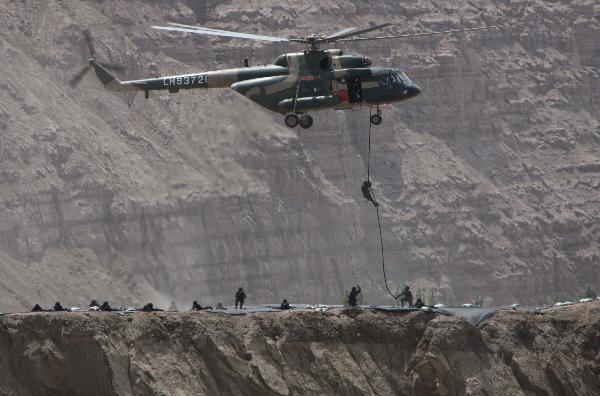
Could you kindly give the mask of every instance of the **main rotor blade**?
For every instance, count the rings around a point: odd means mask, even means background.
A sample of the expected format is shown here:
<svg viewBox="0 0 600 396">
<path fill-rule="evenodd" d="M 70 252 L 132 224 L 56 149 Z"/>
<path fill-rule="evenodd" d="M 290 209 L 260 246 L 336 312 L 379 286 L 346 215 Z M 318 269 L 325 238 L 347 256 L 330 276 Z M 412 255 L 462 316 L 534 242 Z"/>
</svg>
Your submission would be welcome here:
<svg viewBox="0 0 600 396">
<path fill-rule="evenodd" d="M 342 39 L 369 32 L 393 25 L 390 23 L 386 23 L 368 28 L 362 29 L 357 31 L 353 31 L 349 33 L 340 34 L 332 37 L 329 37 L 319 40 L 319 42 L 325 42 L 342 41 Z"/>
<path fill-rule="evenodd" d="M 326 38 L 330 39 L 331 38 L 337 37 L 354 31 L 358 28 L 354 27 L 350 27 L 345 29 L 344 29 L 335 33 L 328 35 Z"/>
<path fill-rule="evenodd" d="M 87 73 L 91 68 L 89 65 L 85 65 L 69 82 L 70 87 L 75 87 Z"/>
<path fill-rule="evenodd" d="M 230 33 L 230 31 L 223 30 L 221 29 L 217 29 L 205 27 L 189 25 L 182 24 L 170 22 L 167 22 L 168 25 L 176 26 L 178 27 L 194 29 L 199 30 L 209 31 L 226 32 Z M 238 32 L 234 32 L 232 33 L 236 33 Z"/>
<path fill-rule="evenodd" d="M 291 40 L 285 38 L 243 33 L 220 30 L 184 25 L 182 25 L 186 27 L 181 27 L 180 28 L 178 24 L 177 27 L 152 26 L 152 28 L 161 30 L 187 32 L 197 34 L 220 36 L 236 38 L 250 39 L 255 40 L 261 41 L 280 42 L 286 42 Z"/>
<path fill-rule="evenodd" d="M 245 34 L 251 36 L 267 37 L 270 39 L 278 39 L 282 41 L 289 41 L 306 43 L 306 39 L 302 38 L 285 38 L 269 36 L 260 35 L 244 33 L 235 32 L 218 29 L 204 27 L 188 25 L 181 24 L 169 22 L 167 24 L 179 27 L 192 29 L 200 31 L 206 31 L 207 33 L 212 32 L 218 32 L 230 34 Z"/>
<path fill-rule="evenodd" d="M 471 28 L 451 30 L 435 32 L 430 32 L 410 34 L 398 35 L 383 36 L 375 37 L 360 37 L 356 38 L 336 39 L 335 41 L 349 42 L 350 41 L 361 41 L 378 40 L 400 38 L 405 38 L 437 35 L 450 34 L 464 32 L 480 30 L 484 30 L 504 27 L 501 25 L 496 25 L 494 26 L 488 26 Z"/>
</svg>

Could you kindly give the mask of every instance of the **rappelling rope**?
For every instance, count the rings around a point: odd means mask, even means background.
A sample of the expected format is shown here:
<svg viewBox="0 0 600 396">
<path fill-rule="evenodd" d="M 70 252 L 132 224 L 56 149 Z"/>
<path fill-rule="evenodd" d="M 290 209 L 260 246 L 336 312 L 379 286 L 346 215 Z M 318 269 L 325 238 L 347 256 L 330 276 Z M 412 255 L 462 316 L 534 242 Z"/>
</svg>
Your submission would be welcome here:
<svg viewBox="0 0 600 396">
<path fill-rule="evenodd" d="M 297 101 L 298 99 L 301 83 L 301 81 L 299 81 L 298 84 L 295 97 L 294 100 L 293 110 L 293 114 L 296 114 Z"/>
<path fill-rule="evenodd" d="M 355 237 L 356 231 L 356 219 L 354 206 L 350 200 L 349 204 L 353 206 L 351 207 L 352 215 L 352 220 L 353 228 L 352 235 L 349 242 L 349 256 L 351 264 L 353 280 L 356 285 L 358 282 L 355 271 L 355 267 L 352 253 L 353 241 Z M 344 132 L 345 128 L 340 127 L 338 117 L 338 125 L 340 132 L 338 144 L 338 149 L 339 159 L 343 175 L 345 190 L 345 194 L 348 198 L 348 186 L 346 174 L 344 165 L 343 161 L 342 148 L 342 139 Z"/>
<path fill-rule="evenodd" d="M 375 205 L 377 216 L 378 225 L 380 240 L 381 251 L 382 269 L 384 280 L 385 287 L 387 291 L 397 302 L 400 295 L 394 295 L 390 289 L 388 285 L 385 264 L 385 258 L 381 224 L 379 211 L 379 207 Z M 370 171 L 371 149 L 371 135 L 372 125 L 371 121 L 372 111 L 372 107 L 371 105 L 369 115 L 369 121 L 368 144 L 368 150 L 367 173 L 367 180 L 370 184 Z M 375 202 L 377 202 L 374 192 L 371 187 L 371 194 Z"/>
<path fill-rule="evenodd" d="M 368 144 L 368 151 L 367 172 L 367 181 L 371 182 L 370 181 L 370 167 L 371 147 L 371 131 L 372 125 L 371 121 L 372 113 L 372 106 L 370 106 L 369 111 L 369 123 Z"/>
</svg>

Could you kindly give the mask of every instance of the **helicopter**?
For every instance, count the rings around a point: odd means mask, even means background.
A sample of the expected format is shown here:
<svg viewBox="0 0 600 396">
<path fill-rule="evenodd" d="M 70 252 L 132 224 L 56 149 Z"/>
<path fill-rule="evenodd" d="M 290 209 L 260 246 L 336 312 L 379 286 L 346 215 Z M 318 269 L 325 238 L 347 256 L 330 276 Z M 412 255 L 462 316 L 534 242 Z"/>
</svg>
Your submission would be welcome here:
<svg viewBox="0 0 600 396">
<path fill-rule="evenodd" d="M 371 58 L 360 55 L 345 55 L 341 49 L 321 49 L 321 45 L 342 42 L 380 40 L 450 34 L 496 28 L 501 26 L 487 26 L 432 32 L 397 35 L 387 35 L 371 37 L 355 37 L 363 34 L 388 27 L 392 23 L 386 23 L 361 29 L 351 27 L 326 36 L 314 33 L 302 38 L 287 38 L 244 33 L 167 22 L 167 26 L 152 26 L 158 30 L 274 42 L 287 42 L 305 44 L 305 49 L 300 52 L 281 54 L 271 64 L 260 66 L 249 66 L 248 58 L 244 58 L 244 67 L 170 76 L 125 81 L 121 81 L 109 70 L 112 66 L 97 61 L 89 33 L 86 34 L 91 54 L 87 68 L 92 67 L 102 84 L 111 91 L 144 91 L 146 100 L 152 90 L 166 90 L 170 93 L 176 93 L 182 89 L 213 88 L 230 88 L 269 110 L 285 115 L 284 122 L 287 127 L 294 128 L 299 125 L 306 130 L 313 125 L 313 118 L 308 113 L 325 109 L 342 110 L 375 106 L 376 110 L 370 117 L 371 124 L 378 125 L 382 123 L 381 107 L 394 102 L 399 102 L 413 98 L 421 93 L 420 87 L 412 82 L 404 72 L 396 68 L 373 67 Z M 78 81 L 87 70 L 83 69 L 74 80 Z"/>
</svg>

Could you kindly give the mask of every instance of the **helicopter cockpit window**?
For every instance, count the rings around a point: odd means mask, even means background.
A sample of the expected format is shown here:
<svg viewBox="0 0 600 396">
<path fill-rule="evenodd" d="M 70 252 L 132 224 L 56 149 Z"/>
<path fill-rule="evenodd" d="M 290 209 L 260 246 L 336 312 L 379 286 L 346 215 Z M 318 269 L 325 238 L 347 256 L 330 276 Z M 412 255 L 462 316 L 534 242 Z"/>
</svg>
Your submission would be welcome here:
<svg viewBox="0 0 600 396">
<path fill-rule="evenodd" d="M 413 84 L 412 83 L 411 80 L 407 77 L 405 73 L 401 72 L 397 74 L 397 78 L 401 81 L 404 86 L 408 86 Z"/>
<path fill-rule="evenodd" d="M 399 75 L 395 74 L 387 74 L 379 77 L 379 84 L 382 88 L 387 89 L 403 89 L 407 85 Z"/>
<path fill-rule="evenodd" d="M 384 75 L 379 77 L 379 86 L 385 89 L 392 89 L 393 87 L 392 83 L 390 81 L 390 76 L 388 75 Z"/>
</svg>

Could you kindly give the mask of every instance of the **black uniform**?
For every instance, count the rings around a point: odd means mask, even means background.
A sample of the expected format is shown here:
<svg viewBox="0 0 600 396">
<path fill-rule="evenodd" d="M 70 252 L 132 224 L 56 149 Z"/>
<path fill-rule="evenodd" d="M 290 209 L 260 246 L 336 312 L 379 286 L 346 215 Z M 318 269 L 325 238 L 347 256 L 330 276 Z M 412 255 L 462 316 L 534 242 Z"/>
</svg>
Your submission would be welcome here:
<svg viewBox="0 0 600 396">
<path fill-rule="evenodd" d="M 103 311 L 108 311 L 106 312 L 114 311 L 114 309 L 112 309 L 107 301 L 106 301 L 100 306 L 100 310 Z"/>
<path fill-rule="evenodd" d="M 352 289 L 349 295 L 348 296 L 348 305 L 354 307 L 358 306 L 357 297 L 360 292 L 361 294 L 361 290 L 360 286 L 355 286 L 357 287 L 352 287 Z"/>
<path fill-rule="evenodd" d="M 141 311 L 146 312 L 163 311 L 162 309 L 154 308 L 153 304 L 151 303 L 147 303 L 141 310 Z"/>
<path fill-rule="evenodd" d="M 421 299 L 422 298 L 417 298 L 417 299 L 414 306 L 419 309 L 423 307 L 424 305 L 425 307 L 425 305 Z"/>
<path fill-rule="evenodd" d="M 280 309 L 285 310 L 290 309 L 290 306 L 287 299 L 284 299 L 281 304 L 280 307 Z"/>
<path fill-rule="evenodd" d="M 39 304 L 35 304 L 31 311 L 32 312 L 41 312 L 45 311 L 44 308 L 43 310 Z"/>
<path fill-rule="evenodd" d="M 61 311 L 70 311 L 69 309 L 63 308 L 60 303 L 61 302 L 56 302 L 54 306 L 53 310 L 58 312 Z"/>
<path fill-rule="evenodd" d="M 237 309 L 239 303 L 239 308 L 243 310 L 243 306 L 246 296 L 242 288 L 239 288 L 235 296 L 235 308 Z"/>
<path fill-rule="evenodd" d="M 202 310 L 201 304 L 200 306 L 197 301 L 193 301 L 192 307 L 192 311 L 197 311 Z"/>
<path fill-rule="evenodd" d="M 90 309 L 92 307 L 98 307 L 100 306 L 97 302 L 96 300 L 92 300 L 89 305 Z"/>
<path fill-rule="evenodd" d="M 402 307 L 403 307 L 405 302 L 407 302 L 409 306 L 409 307 L 413 307 L 413 298 L 412 293 L 410 290 L 409 286 L 406 286 L 403 292 L 400 294 Z"/>
<path fill-rule="evenodd" d="M 372 185 L 370 181 L 369 182 L 368 180 L 363 183 L 361 188 L 364 198 L 372 202 L 373 203 L 375 207 L 379 206 L 378 201 L 377 203 L 372 194 L 372 188 L 371 190 Z"/>
</svg>

